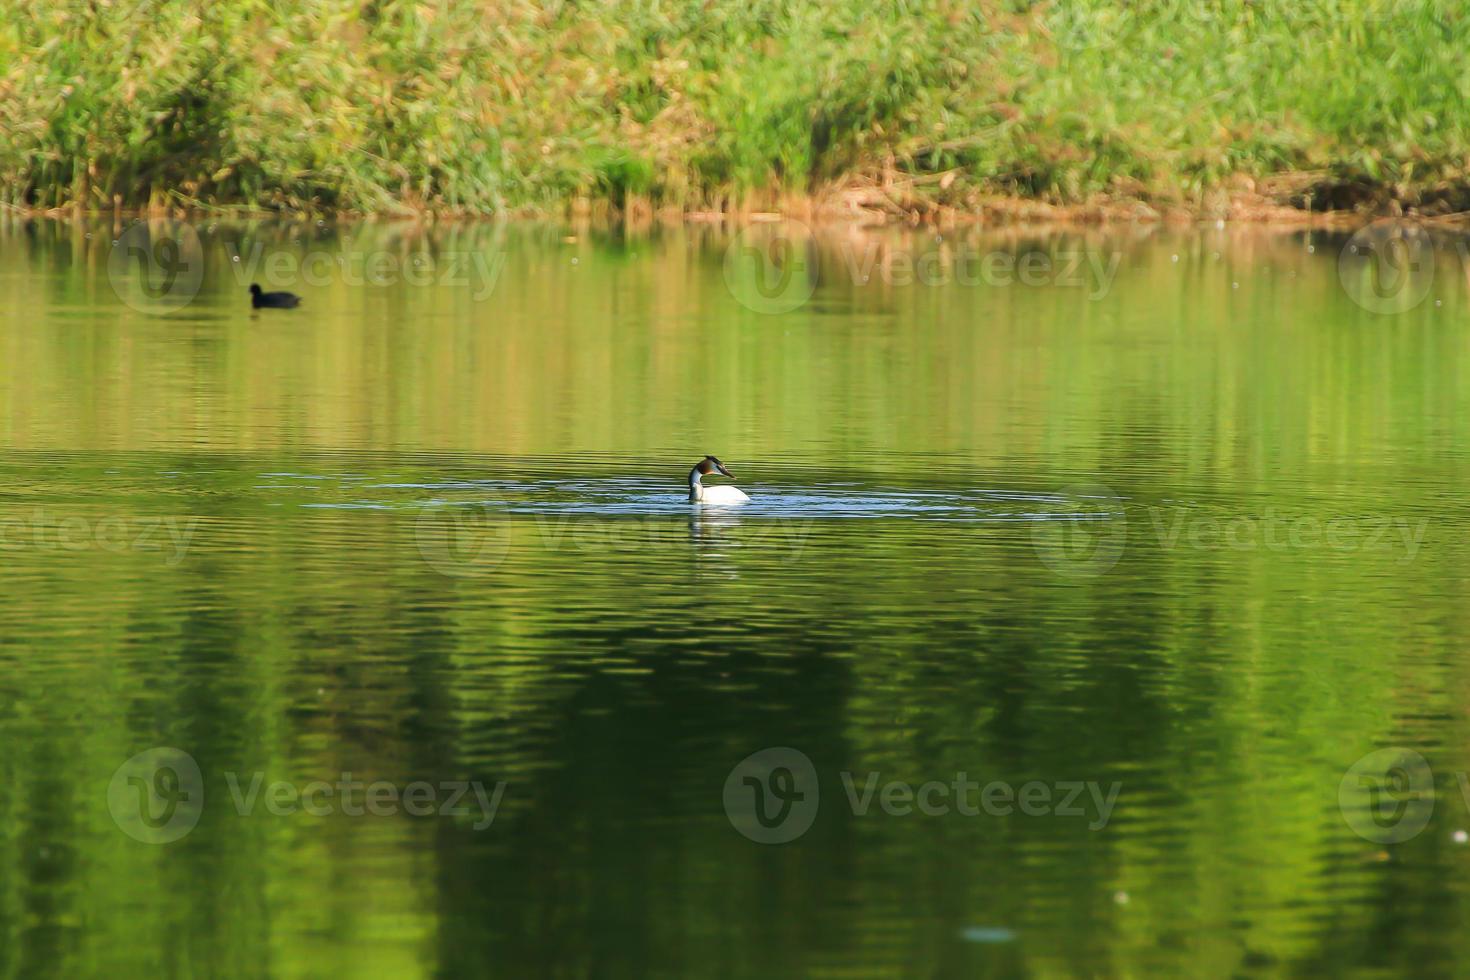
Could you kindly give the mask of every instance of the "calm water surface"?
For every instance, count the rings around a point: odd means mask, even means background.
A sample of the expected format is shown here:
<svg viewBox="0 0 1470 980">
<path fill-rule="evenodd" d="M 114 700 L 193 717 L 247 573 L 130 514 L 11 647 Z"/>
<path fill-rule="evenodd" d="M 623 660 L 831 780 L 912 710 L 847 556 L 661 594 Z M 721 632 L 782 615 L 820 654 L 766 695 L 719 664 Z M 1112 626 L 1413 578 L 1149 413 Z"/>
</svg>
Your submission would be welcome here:
<svg viewBox="0 0 1470 980">
<path fill-rule="evenodd" d="M 1469 560 L 1470 320 L 1463 250 L 1440 238 L 1398 294 L 1340 258 L 1346 236 L 1216 230 L 1029 237 L 838 232 L 776 248 L 706 228 L 636 232 L 481 226 L 8 223 L 0 233 L 0 976 L 1168 976 L 1454 974 L 1470 957 L 1470 818 L 1459 774 L 1470 769 Z M 740 512 L 689 508 L 684 474 L 704 452 L 719 454 L 754 500 Z M 306 296 L 300 311 L 252 313 L 244 289 L 253 279 Z"/>
</svg>

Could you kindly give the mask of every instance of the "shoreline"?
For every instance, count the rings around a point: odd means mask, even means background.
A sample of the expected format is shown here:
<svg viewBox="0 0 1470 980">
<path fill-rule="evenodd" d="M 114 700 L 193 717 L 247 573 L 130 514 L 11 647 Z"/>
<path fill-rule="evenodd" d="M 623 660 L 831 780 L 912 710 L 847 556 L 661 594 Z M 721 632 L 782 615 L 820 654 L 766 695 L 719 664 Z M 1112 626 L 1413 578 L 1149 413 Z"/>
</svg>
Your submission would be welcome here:
<svg viewBox="0 0 1470 980">
<path fill-rule="evenodd" d="M 385 211 L 269 209 L 251 205 L 201 205 L 193 207 L 118 207 L 103 209 L 72 206 L 39 208 L 0 203 L 0 214 L 21 219 L 79 220 L 114 219 L 201 219 L 359 222 L 462 223 L 495 222 L 602 223 L 624 225 L 728 224 L 738 226 L 795 220 L 819 226 L 914 227 L 1115 227 L 1131 225 L 1174 227 L 1221 223 L 1298 228 L 1357 228 L 1385 219 L 1443 227 L 1470 226 L 1470 212 L 1426 213 L 1392 198 L 1381 206 L 1308 210 L 1252 190 L 1219 195 L 1207 206 L 1157 202 L 1142 196 L 1106 196 L 1079 203 L 1061 204 L 1020 196 L 976 195 L 963 206 L 913 200 L 901 188 L 873 184 L 836 189 L 809 195 L 790 194 L 768 197 L 729 209 L 658 207 L 647 201 L 629 200 L 621 207 L 606 199 L 574 198 L 558 209 L 520 208 L 491 213 L 408 207 Z"/>
</svg>

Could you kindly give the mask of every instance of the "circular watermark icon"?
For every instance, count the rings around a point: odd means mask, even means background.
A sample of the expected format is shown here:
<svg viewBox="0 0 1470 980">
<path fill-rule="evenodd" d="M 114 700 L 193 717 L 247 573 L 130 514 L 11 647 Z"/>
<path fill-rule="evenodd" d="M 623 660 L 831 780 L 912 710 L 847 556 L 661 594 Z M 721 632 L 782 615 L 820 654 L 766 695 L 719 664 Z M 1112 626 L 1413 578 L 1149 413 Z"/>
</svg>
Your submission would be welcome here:
<svg viewBox="0 0 1470 980">
<path fill-rule="evenodd" d="M 170 221 L 135 221 L 113 244 L 107 262 L 108 278 L 113 291 L 123 303 L 140 312 L 155 313 L 174 311 L 188 305 L 197 295 L 203 278 L 204 258 L 203 248 L 197 232 L 188 222 Z"/>
<path fill-rule="evenodd" d="M 1418 306 L 1429 294 L 1435 274 L 1434 245 L 1430 236 L 1420 225 L 1391 218 L 1374 222 L 1358 230 L 1351 236 L 1338 256 L 1338 275 L 1344 290 L 1355 304 L 1373 313 L 1386 314 L 1406 312 Z"/>
<path fill-rule="evenodd" d="M 819 805 L 819 788 L 816 770 L 809 757 L 795 748 L 779 746 L 760 750 L 740 761 L 729 773 L 723 788 L 723 805 L 731 825 L 746 838 L 761 844 L 780 844 L 792 841 L 807 833 L 815 819 Z"/>
<path fill-rule="evenodd" d="M 132 839 L 149 844 L 166 844 L 179 840 L 193 830 L 200 818 L 204 803 L 204 788 L 200 767 L 191 755 L 174 747 L 154 747 L 131 757 L 114 772 L 107 791 L 108 807 L 115 824 Z"/>
<path fill-rule="evenodd" d="M 416 546 L 422 558 L 443 575 L 454 577 L 477 577 L 489 575 L 497 570 L 508 554 L 510 547 L 504 514 L 497 519 L 485 503 L 471 506 L 429 504 L 422 507 L 415 521 L 414 533 Z"/>
<path fill-rule="evenodd" d="M 790 312 L 805 304 L 815 292 L 817 265 L 808 248 L 812 238 L 810 228 L 799 221 L 787 219 L 780 222 L 747 225 L 735 237 L 724 254 L 723 273 L 727 289 L 740 304 L 755 312 L 766 314 L 780 314 Z"/>
<path fill-rule="evenodd" d="M 1404 748 L 1385 748 L 1368 754 L 1357 760 L 1345 773 L 1339 785 L 1338 796 L 1339 808 L 1347 825 L 1362 838 L 1377 843 L 1398 843 L 1411 839 L 1424 830 L 1432 815 L 1435 803 L 1433 774 L 1426 759 L 1420 753 Z"/>
<path fill-rule="evenodd" d="M 1100 576 L 1112 568 L 1122 555 L 1128 534 L 1126 513 L 1121 501 L 1109 488 L 1095 484 L 1082 484 L 1063 488 L 1049 507 L 1035 515 L 1031 531 L 1033 547 L 1041 560 L 1049 569 L 1066 578 L 1082 579 Z"/>
</svg>

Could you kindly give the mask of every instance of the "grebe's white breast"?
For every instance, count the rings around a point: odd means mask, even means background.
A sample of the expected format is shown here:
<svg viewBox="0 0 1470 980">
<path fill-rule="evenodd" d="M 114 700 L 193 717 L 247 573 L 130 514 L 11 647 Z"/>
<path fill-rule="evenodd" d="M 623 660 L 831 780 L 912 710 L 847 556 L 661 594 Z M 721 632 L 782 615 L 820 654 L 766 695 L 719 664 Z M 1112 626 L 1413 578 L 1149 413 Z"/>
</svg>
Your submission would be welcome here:
<svg viewBox="0 0 1470 980">
<path fill-rule="evenodd" d="M 705 505 L 732 505 L 748 503 L 751 498 L 738 488 L 727 485 L 712 486 L 700 488 L 697 495 L 691 498 L 693 502 Z"/>
</svg>

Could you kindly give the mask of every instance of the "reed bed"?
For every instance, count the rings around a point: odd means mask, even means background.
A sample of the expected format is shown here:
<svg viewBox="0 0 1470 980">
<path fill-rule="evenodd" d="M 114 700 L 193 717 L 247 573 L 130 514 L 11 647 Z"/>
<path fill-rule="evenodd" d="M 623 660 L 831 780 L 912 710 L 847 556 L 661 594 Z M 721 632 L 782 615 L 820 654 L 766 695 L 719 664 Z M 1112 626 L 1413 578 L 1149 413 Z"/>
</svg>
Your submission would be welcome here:
<svg viewBox="0 0 1470 980">
<path fill-rule="evenodd" d="M 233 0 L 229 3 L 150 0 L 33 0 L 0 6 L 0 201 L 20 208 L 243 208 L 292 211 L 493 213 L 578 208 L 730 210 L 801 198 L 904 211 L 981 207 L 996 196 L 1062 205 L 1109 199 L 1208 209 L 1243 189 L 1306 208 L 1362 207 L 1397 202 L 1433 213 L 1470 209 L 1470 14 L 1447 0 L 1152 0 L 1134 3 L 941 0 L 799 3 L 786 0 L 497 0 Z"/>
</svg>

